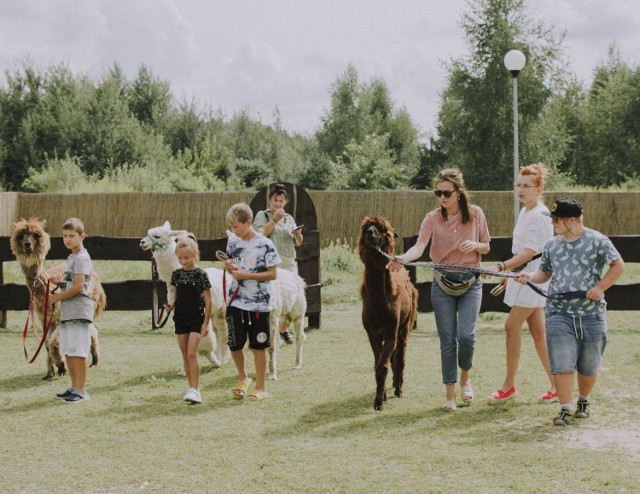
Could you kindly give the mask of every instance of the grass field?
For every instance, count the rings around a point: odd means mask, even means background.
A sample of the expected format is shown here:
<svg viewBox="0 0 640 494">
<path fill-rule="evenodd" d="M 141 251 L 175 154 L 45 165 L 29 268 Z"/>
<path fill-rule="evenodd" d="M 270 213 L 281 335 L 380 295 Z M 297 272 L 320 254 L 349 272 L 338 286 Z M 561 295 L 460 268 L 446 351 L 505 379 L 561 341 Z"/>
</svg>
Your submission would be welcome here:
<svg viewBox="0 0 640 494">
<path fill-rule="evenodd" d="M 170 327 L 151 332 L 148 312 L 107 312 L 98 320 L 103 358 L 99 367 L 88 369 L 89 402 L 76 405 L 62 404 L 52 396 L 67 387 L 68 377 L 44 383 L 44 357 L 31 366 L 23 362 L 20 333 L 27 314 L 10 312 L 8 330 L 0 330 L 0 493 L 78 492 L 83 493 L 178 493 L 201 492 L 330 493 L 537 492 L 636 493 L 640 480 L 640 391 L 637 377 L 640 360 L 640 334 L 637 327 L 638 312 L 609 312 L 610 340 L 593 398 L 592 417 L 566 429 L 550 425 L 558 407 L 538 405 L 535 396 L 545 390 L 545 377 L 528 334 L 523 336 L 523 350 L 518 380 L 519 396 L 515 402 L 490 407 L 484 398 L 502 382 L 504 367 L 503 314 L 481 314 L 472 378 L 477 398 L 473 405 L 449 414 L 440 411 L 445 396 L 440 374 L 438 341 L 432 314 L 422 314 L 410 341 L 403 399 L 390 399 L 383 412 L 373 412 L 374 383 L 372 354 L 360 320 L 360 304 L 357 293 L 361 267 L 354 255 L 342 247 L 323 249 L 323 296 L 322 329 L 308 332 L 302 370 L 293 370 L 294 348 L 285 346 L 279 353 L 279 380 L 268 383 L 271 399 L 251 404 L 230 398 L 236 374 L 232 363 L 212 370 L 202 361 L 202 405 L 190 406 L 180 400 L 187 388 L 185 379 L 177 374 L 181 358 Z M 122 273 L 100 272 L 104 279 L 122 279 Z M 640 271 L 633 266 L 626 278 L 636 280 Z M 4 277 L 18 276 L 10 265 Z M 120 269 L 101 265 L 103 272 Z M 139 270 L 148 277 L 147 264 Z M 135 277 L 135 266 L 127 276 Z"/>
</svg>

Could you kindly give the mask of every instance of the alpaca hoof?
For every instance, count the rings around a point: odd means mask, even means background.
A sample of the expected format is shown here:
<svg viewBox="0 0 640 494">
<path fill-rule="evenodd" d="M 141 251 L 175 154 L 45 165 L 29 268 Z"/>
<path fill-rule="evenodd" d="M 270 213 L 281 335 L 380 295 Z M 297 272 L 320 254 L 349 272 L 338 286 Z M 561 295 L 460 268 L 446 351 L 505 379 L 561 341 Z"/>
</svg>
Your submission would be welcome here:
<svg viewBox="0 0 640 494">
<path fill-rule="evenodd" d="M 44 381 L 51 381 L 53 380 L 53 376 L 51 375 L 46 375 L 41 379 Z"/>
<path fill-rule="evenodd" d="M 378 402 L 378 400 L 377 399 L 374 403 L 374 410 L 378 411 L 382 411 L 383 409 L 383 402 Z"/>
<path fill-rule="evenodd" d="M 57 368 L 57 373 L 59 377 L 66 375 L 66 369 L 64 365 L 62 365 Z M 52 375 L 51 377 L 53 377 Z"/>
</svg>

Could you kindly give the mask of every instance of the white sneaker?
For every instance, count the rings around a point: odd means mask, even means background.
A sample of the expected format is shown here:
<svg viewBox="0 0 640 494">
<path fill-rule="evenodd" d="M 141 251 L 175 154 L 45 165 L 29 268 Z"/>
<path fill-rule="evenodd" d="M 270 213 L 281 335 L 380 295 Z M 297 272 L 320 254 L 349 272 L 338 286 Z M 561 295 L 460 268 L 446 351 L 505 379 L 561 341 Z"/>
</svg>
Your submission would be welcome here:
<svg viewBox="0 0 640 494">
<path fill-rule="evenodd" d="M 192 404 L 198 404 L 202 402 L 201 396 L 198 390 L 194 388 L 189 388 L 189 389 L 184 396 L 183 399 L 185 401 Z"/>
</svg>

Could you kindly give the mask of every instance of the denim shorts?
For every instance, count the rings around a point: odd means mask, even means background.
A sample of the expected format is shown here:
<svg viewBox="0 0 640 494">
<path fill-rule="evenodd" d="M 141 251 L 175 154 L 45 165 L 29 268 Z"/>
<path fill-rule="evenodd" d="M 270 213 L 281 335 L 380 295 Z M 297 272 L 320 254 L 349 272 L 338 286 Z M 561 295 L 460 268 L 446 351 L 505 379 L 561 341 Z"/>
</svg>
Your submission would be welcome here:
<svg viewBox="0 0 640 494">
<path fill-rule="evenodd" d="M 546 316 L 546 335 L 552 374 L 562 374 L 576 371 L 580 374 L 587 376 L 596 375 L 600 366 L 607 342 L 608 331 L 605 313 L 586 316 L 574 316 L 563 313 L 553 313 Z"/>
</svg>

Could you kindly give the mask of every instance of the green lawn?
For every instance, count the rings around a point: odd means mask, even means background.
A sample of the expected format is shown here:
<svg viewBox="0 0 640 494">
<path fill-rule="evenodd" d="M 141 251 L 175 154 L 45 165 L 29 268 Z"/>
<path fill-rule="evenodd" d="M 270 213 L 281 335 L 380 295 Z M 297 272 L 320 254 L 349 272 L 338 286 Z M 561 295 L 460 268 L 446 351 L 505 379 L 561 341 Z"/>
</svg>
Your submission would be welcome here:
<svg viewBox="0 0 640 494">
<path fill-rule="evenodd" d="M 518 377 L 519 397 L 514 403 L 489 407 L 484 399 L 502 381 L 504 369 L 503 314 L 481 314 L 473 378 L 477 398 L 474 404 L 447 415 L 439 410 L 445 398 L 440 376 L 438 340 L 432 314 L 421 314 L 409 346 L 403 399 L 390 399 L 383 412 L 373 412 L 374 384 L 372 355 L 361 321 L 357 290 L 361 267 L 352 254 L 336 246 L 324 260 L 322 329 L 308 332 L 302 370 L 293 370 L 294 347 L 280 350 L 279 380 L 268 383 L 271 399 L 256 403 L 233 400 L 230 395 L 236 372 L 231 362 L 216 370 L 203 363 L 202 405 L 190 406 L 180 400 L 187 388 L 185 379 L 177 374 L 181 358 L 170 327 L 151 332 L 148 312 L 106 312 L 98 322 L 102 352 L 101 366 L 89 369 L 90 402 L 76 405 L 61 404 L 52 395 L 68 386 L 67 377 L 43 383 L 44 357 L 31 365 L 23 362 L 21 335 L 26 313 L 9 312 L 9 329 L 0 331 L 0 493 L 82 492 L 107 493 L 261 492 L 274 493 L 576 492 L 601 493 L 635 492 L 640 481 L 640 392 L 636 381 L 640 360 L 640 334 L 635 323 L 638 312 L 609 312 L 610 341 L 593 398 L 592 417 L 566 429 L 550 425 L 557 406 L 537 405 L 536 396 L 545 390 L 545 377 L 528 334 L 523 336 L 523 353 Z"/>
</svg>

